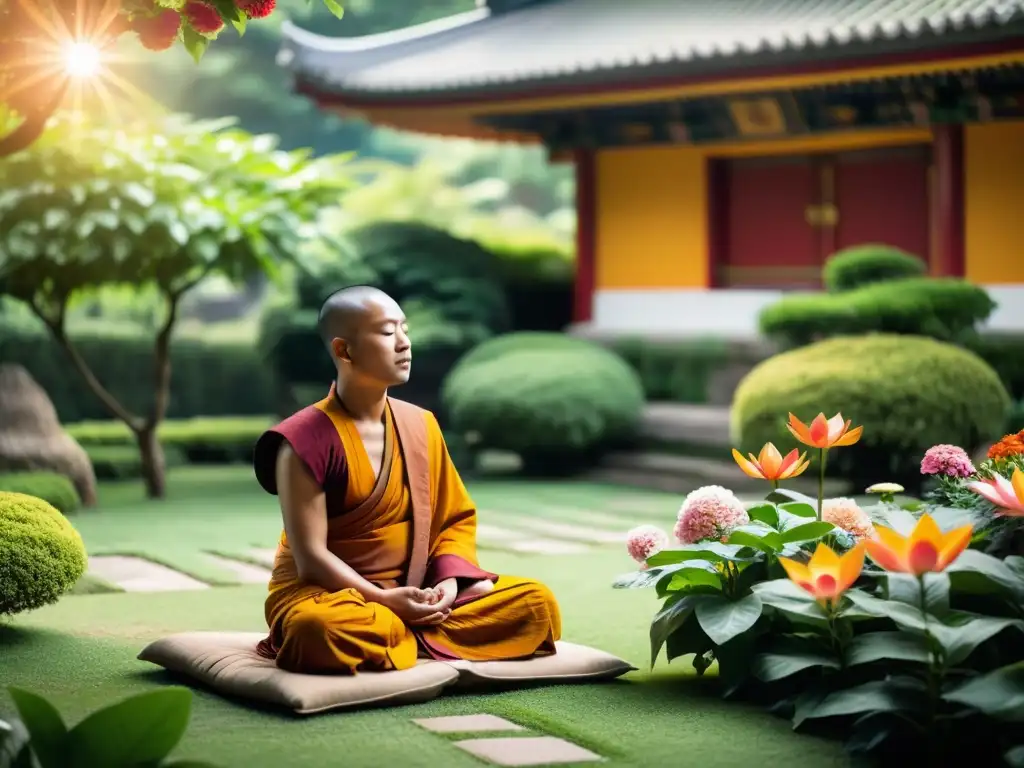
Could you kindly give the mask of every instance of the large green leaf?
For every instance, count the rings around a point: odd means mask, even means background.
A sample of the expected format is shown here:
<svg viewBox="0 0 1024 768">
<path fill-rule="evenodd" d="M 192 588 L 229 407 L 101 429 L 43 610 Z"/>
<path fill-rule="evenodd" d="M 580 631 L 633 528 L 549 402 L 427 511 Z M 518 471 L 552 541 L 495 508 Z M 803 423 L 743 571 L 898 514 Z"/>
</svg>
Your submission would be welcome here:
<svg viewBox="0 0 1024 768">
<path fill-rule="evenodd" d="M 929 623 L 928 630 L 943 648 L 945 653 L 945 662 L 947 666 L 956 666 L 966 661 L 975 650 L 986 641 L 1007 630 L 1024 631 L 1024 622 L 1015 619 L 968 614 L 951 614 L 943 622 L 935 621 Z"/>
<path fill-rule="evenodd" d="M 769 493 L 766 497 L 766 500 L 777 504 L 783 504 L 791 502 L 795 502 L 807 505 L 816 510 L 817 500 L 805 494 L 785 488 L 778 488 Z"/>
<path fill-rule="evenodd" d="M 658 582 L 657 587 L 659 596 L 664 596 L 670 593 L 683 591 L 683 592 L 695 590 L 705 592 L 722 590 L 722 575 L 711 566 L 704 564 L 698 565 L 696 560 L 683 564 L 671 574 L 664 575 Z"/>
<path fill-rule="evenodd" d="M 1024 660 L 1014 664 L 1003 667 L 969 680 L 946 692 L 942 697 L 948 701 L 963 704 L 994 718 L 1014 722 L 1024 722 Z"/>
<path fill-rule="evenodd" d="M 751 548 L 770 554 L 775 554 L 782 551 L 784 544 L 781 533 L 770 531 L 760 534 L 747 530 L 734 530 L 729 534 L 728 543 Z"/>
<path fill-rule="evenodd" d="M 0 768 L 31 768 L 31 752 L 29 744 L 29 735 L 23 724 L 18 720 L 9 723 L 0 719 Z"/>
<path fill-rule="evenodd" d="M 800 622 L 818 625 L 827 624 L 828 616 L 822 607 L 805 591 L 794 584 L 788 579 L 776 579 L 757 584 L 752 587 L 752 592 L 758 596 L 764 605 L 768 606 L 784 614 L 791 619 Z"/>
<path fill-rule="evenodd" d="M 768 651 L 755 657 L 752 664 L 752 673 L 762 681 L 770 682 L 786 678 L 807 669 L 817 668 L 836 669 L 840 667 L 839 661 L 823 644 L 804 637 L 792 636 L 781 636 L 774 641 Z"/>
<path fill-rule="evenodd" d="M 920 581 L 915 577 L 906 574 L 888 573 L 886 577 L 887 598 L 919 609 L 923 606 L 930 614 L 940 617 L 948 613 L 950 605 L 950 578 L 944 573 L 926 573 Z"/>
<path fill-rule="evenodd" d="M 1002 594 L 1020 602 L 1024 602 L 1024 575 L 1015 571 L 1010 562 L 1010 557 L 1005 561 L 977 550 L 967 549 L 945 571 L 951 581 L 953 591 L 977 594 Z"/>
<path fill-rule="evenodd" d="M 926 704 L 927 692 L 922 682 L 913 679 L 903 678 L 892 678 L 882 681 L 873 681 L 851 688 L 831 693 L 812 706 L 798 706 L 792 723 L 797 727 L 807 720 L 881 712 L 921 712 Z"/>
<path fill-rule="evenodd" d="M 881 525 L 891 529 L 903 536 L 908 536 L 913 531 L 917 524 L 918 520 L 912 513 L 901 508 L 888 505 L 883 505 L 876 508 L 879 519 L 876 522 Z"/>
<path fill-rule="evenodd" d="M 670 635 L 682 626 L 694 611 L 696 596 L 679 594 L 669 598 L 653 619 L 650 628 L 651 656 L 651 663 L 652 669 L 656 661 L 661 649 Z"/>
<path fill-rule="evenodd" d="M 709 595 L 700 597 L 696 604 L 696 616 L 701 626 L 710 639 L 718 645 L 723 645 L 753 627 L 761 616 L 764 606 L 756 594 L 751 593 L 736 600 L 731 600 L 724 595 Z"/>
<path fill-rule="evenodd" d="M 769 502 L 763 502 L 748 508 L 747 513 L 751 520 L 762 523 L 776 530 L 779 523 L 778 512 L 776 506 Z"/>
<path fill-rule="evenodd" d="M 846 597 L 853 605 L 870 616 L 889 619 L 902 629 L 923 630 L 925 626 L 926 621 L 920 610 L 894 600 L 885 600 L 868 594 L 860 590 L 855 589 L 847 592 Z M 933 619 L 934 623 L 939 620 Z"/>
<path fill-rule="evenodd" d="M 846 647 L 846 666 L 854 666 L 879 661 L 908 661 L 928 664 L 931 660 L 931 654 L 923 636 L 901 632 L 871 632 L 854 637 Z"/>
<path fill-rule="evenodd" d="M 816 500 L 809 500 L 807 501 L 796 501 L 780 504 L 779 509 L 793 516 L 804 518 L 816 519 L 817 515 Z"/>
<path fill-rule="evenodd" d="M 673 572 L 686 565 L 682 564 L 676 564 L 668 566 L 652 567 L 623 574 L 614 580 L 612 586 L 617 589 L 634 588 L 646 588 L 655 585 L 665 574 Z"/>
<path fill-rule="evenodd" d="M 651 556 L 648 560 L 648 565 L 653 566 L 671 565 L 689 560 L 702 560 L 712 562 L 736 561 L 742 562 L 753 558 L 740 556 L 743 547 L 715 542 L 704 542 L 697 544 L 687 545 L 676 548 L 663 550 Z"/>
<path fill-rule="evenodd" d="M 835 527 L 830 523 L 824 521 L 820 522 L 807 522 L 787 529 L 781 535 L 783 543 L 793 543 L 815 541 L 832 532 Z"/>
<path fill-rule="evenodd" d="M 185 733 L 190 715 L 192 692 L 186 688 L 170 687 L 163 689 L 139 694 L 89 715 L 71 730 L 68 736 L 69 752 L 77 768 L 93 768 L 100 765 L 112 768 L 123 768 L 160 762 L 173 750 Z"/>
<path fill-rule="evenodd" d="M 41 696 L 22 689 L 11 687 L 9 693 L 17 709 L 22 722 L 30 735 L 32 747 L 41 768 L 65 768 L 69 753 L 67 749 L 68 731 L 59 713 L 54 706 Z"/>
</svg>

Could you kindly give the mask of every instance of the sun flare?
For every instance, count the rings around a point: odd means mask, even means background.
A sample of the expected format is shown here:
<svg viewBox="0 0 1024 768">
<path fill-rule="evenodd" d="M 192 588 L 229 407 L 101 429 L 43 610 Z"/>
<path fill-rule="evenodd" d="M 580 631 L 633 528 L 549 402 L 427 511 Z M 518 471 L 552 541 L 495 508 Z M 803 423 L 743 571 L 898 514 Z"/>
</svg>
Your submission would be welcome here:
<svg viewBox="0 0 1024 768">
<path fill-rule="evenodd" d="M 64 45 L 63 56 L 64 71 L 70 76 L 77 78 L 90 78 L 96 76 L 100 71 L 102 64 L 100 49 L 92 43 L 84 41 L 74 41 Z"/>
</svg>

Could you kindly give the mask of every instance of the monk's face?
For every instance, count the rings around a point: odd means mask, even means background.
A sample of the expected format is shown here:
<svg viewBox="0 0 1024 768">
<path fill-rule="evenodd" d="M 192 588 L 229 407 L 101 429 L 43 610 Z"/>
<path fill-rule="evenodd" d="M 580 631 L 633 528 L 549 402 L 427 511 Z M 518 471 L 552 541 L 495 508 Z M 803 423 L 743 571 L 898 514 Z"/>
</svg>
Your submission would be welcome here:
<svg viewBox="0 0 1024 768">
<path fill-rule="evenodd" d="M 411 346 L 406 318 L 398 304 L 389 298 L 382 298 L 365 300 L 364 309 L 356 319 L 351 339 L 345 341 L 340 358 L 347 359 L 347 367 L 352 376 L 386 387 L 404 384 L 409 380 L 411 368 Z"/>
</svg>

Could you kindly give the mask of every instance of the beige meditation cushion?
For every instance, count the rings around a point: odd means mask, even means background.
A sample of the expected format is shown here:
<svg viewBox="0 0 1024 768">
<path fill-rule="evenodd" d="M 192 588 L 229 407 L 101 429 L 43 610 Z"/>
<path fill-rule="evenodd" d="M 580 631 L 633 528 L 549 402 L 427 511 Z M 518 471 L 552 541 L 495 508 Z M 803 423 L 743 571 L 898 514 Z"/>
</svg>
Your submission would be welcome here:
<svg viewBox="0 0 1024 768">
<path fill-rule="evenodd" d="M 297 674 L 280 670 L 273 661 L 260 657 L 254 648 L 265 635 L 260 633 L 189 632 L 172 635 L 152 642 L 141 651 L 138 658 L 202 683 L 218 693 L 286 708 L 298 714 L 312 714 L 338 709 L 418 703 L 435 698 L 448 686 L 477 688 L 483 685 L 501 683 L 564 683 L 612 679 L 637 669 L 625 661 L 602 651 L 563 641 L 558 643 L 556 655 L 513 661 L 467 662 L 442 662 L 422 660 L 412 669 L 386 672 L 365 672 L 353 676 Z"/>
</svg>

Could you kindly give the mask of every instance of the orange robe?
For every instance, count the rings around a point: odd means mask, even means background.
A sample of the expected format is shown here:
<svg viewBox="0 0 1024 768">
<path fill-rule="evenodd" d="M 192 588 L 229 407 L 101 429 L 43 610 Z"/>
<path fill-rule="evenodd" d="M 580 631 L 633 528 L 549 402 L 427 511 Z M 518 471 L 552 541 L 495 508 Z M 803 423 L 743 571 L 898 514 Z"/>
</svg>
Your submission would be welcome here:
<svg viewBox="0 0 1024 768">
<path fill-rule="evenodd" d="M 449 578 L 457 578 L 460 589 L 478 580 L 492 580 L 494 589 L 477 597 L 457 598 L 449 618 L 439 626 L 409 627 L 388 608 L 365 600 L 354 588 L 333 592 L 300 580 L 286 536 L 282 533 L 264 610 L 270 634 L 259 646 L 260 654 L 275 659 L 280 668 L 295 672 L 353 674 L 361 670 L 405 669 L 415 665 L 417 658 L 482 660 L 513 659 L 554 653 L 561 631 L 560 610 L 550 589 L 534 580 L 490 573 L 479 568 L 476 549 L 476 510 L 450 458 L 434 414 L 390 397 L 386 411 L 385 450 L 379 477 L 374 479 L 373 469 L 356 427 L 341 405 L 333 386 L 327 398 L 287 419 L 260 437 L 254 452 L 254 468 L 264 490 L 276 495 L 275 464 L 280 444 L 286 439 L 325 490 L 328 514 L 328 549 L 365 578 L 383 588 L 407 585 L 429 588 Z"/>
</svg>

